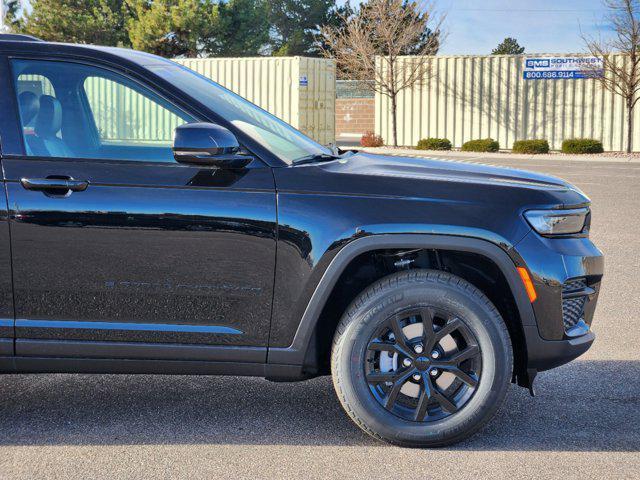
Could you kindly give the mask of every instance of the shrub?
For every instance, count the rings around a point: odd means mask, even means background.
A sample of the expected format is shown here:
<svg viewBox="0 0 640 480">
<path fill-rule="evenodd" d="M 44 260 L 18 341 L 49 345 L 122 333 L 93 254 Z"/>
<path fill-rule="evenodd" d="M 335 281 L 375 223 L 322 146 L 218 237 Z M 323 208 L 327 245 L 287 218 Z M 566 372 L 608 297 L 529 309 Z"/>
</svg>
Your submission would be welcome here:
<svg viewBox="0 0 640 480">
<path fill-rule="evenodd" d="M 416 148 L 419 150 L 451 150 L 452 146 L 451 142 L 445 138 L 427 138 L 419 140 Z"/>
<path fill-rule="evenodd" d="M 491 138 L 481 139 L 468 141 L 463 144 L 461 149 L 462 151 L 481 152 L 497 152 L 499 149 L 499 143 Z"/>
<path fill-rule="evenodd" d="M 381 136 L 377 135 L 373 132 L 367 132 L 361 137 L 360 142 L 361 147 L 380 147 L 384 145 L 384 142 Z"/>
<path fill-rule="evenodd" d="M 515 141 L 512 148 L 512 153 L 535 154 L 541 154 L 548 153 L 550 148 L 547 140 L 541 139 L 535 139 L 533 140 L 523 140 Z"/>
<path fill-rule="evenodd" d="M 594 139 L 583 138 L 579 139 L 568 139 L 563 141 L 562 146 L 562 153 L 579 154 L 584 154 L 603 153 L 603 147 L 602 142 Z"/>
</svg>

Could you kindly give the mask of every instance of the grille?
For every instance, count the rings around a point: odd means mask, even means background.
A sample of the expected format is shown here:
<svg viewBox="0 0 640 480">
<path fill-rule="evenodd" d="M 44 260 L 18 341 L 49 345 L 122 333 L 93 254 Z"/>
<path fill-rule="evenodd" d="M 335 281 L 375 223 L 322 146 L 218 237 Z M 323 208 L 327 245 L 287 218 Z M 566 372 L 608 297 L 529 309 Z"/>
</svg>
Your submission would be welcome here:
<svg viewBox="0 0 640 480">
<path fill-rule="evenodd" d="M 564 296 L 572 292 L 581 290 L 586 288 L 587 286 L 585 279 L 576 279 L 565 282 L 563 289 L 563 300 L 562 304 L 563 316 L 563 322 L 566 331 L 576 325 L 583 317 L 585 302 L 586 304 L 587 297 L 583 296 L 571 298 L 564 298 Z"/>
</svg>

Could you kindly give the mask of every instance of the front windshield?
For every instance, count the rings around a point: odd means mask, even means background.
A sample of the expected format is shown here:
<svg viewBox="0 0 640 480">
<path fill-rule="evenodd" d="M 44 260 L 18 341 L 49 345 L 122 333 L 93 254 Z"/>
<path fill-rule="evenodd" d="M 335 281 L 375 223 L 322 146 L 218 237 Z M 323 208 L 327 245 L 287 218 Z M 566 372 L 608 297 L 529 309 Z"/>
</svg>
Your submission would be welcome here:
<svg viewBox="0 0 640 480">
<path fill-rule="evenodd" d="M 212 110 L 288 164 L 317 156 L 331 155 L 331 150 L 315 142 L 288 124 L 236 94 L 230 91 L 211 80 L 181 65 L 171 62 L 167 62 L 160 65 L 156 63 L 147 67 L 159 76 L 174 85 L 178 86 L 187 94 L 198 100 Z"/>
</svg>

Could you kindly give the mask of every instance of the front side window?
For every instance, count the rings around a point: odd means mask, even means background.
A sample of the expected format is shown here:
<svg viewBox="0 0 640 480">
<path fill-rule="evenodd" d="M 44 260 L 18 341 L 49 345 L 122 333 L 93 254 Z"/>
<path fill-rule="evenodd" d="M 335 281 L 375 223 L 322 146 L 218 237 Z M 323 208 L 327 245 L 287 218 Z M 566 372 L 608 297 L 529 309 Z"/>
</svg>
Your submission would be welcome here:
<svg viewBox="0 0 640 480">
<path fill-rule="evenodd" d="M 237 128 L 255 140 L 287 164 L 292 164 L 310 157 L 321 155 L 330 155 L 334 152 L 319 144 L 285 122 L 211 80 L 183 66 L 170 61 L 154 57 L 154 64 L 147 67 L 156 74 L 173 85 L 179 85 L 184 92 L 203 103 L 228 121 Z"/>
<path fill-rule="evenodd" d="M 27 156 L 151 161 L 156 162 L 174 162 L 171 150 L 173 134 L 176 127 L 196 120 L 147 88 L 124 76 L 103 68 L 70 62 L 23 60 L 12 60 L 12 66 L 18 101 L 25 151 Z"/>
</svg>

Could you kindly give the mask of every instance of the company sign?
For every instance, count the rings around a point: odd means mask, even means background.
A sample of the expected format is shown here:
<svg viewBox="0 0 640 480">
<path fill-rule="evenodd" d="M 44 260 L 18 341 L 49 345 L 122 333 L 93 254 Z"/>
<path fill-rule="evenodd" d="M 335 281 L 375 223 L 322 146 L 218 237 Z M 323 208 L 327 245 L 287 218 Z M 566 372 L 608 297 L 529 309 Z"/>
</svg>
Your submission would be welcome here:
<svg viewBox="0 0 640 480">
<path fill-rule="evenodd" d="M 602 57 L 552 57 L 530 58 L 525 58 L 524 79 L 527 80 L 564 79 L 578 79 L 602 77 L 604 70 Z"/>
</svg>

